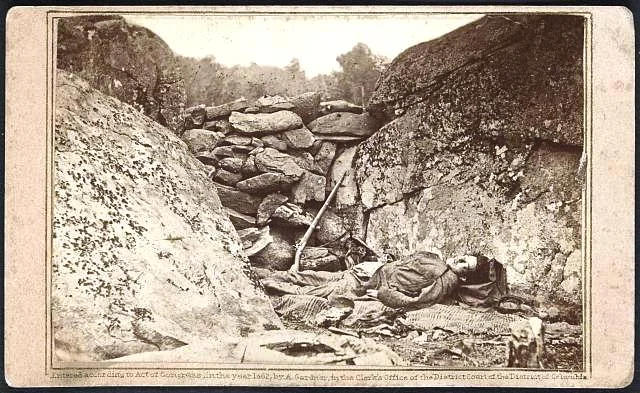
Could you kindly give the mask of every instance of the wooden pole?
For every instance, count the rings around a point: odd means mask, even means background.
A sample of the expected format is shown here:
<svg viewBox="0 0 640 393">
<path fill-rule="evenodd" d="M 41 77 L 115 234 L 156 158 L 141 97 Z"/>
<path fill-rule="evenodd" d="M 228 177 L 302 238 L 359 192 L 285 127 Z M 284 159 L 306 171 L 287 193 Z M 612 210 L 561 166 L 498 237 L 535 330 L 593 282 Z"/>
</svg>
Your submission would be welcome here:
<svg viewBox="0 0 640 393">
<path fill-rule="evenodd" d="M 303 236 L 296 244 L 296 251 L 293 264 L 289 270 L 295 272 L 299 271 L 300 261 L 301 255 L 303 250 L 311 236 L 314 230 L 322 216 L 329 206 L 342 182 L 346 175 L 349 170 L 346 170 L 340 178 L 336 185 L 335 185 L 319 211 Z"/>
</svg>

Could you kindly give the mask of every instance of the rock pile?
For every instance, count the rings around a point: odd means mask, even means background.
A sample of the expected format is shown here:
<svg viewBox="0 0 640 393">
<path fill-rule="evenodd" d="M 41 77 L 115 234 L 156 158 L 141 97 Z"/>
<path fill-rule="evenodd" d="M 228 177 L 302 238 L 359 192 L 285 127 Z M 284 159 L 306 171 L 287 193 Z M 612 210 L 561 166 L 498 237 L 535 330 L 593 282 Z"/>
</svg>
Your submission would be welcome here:
<svg viewBox="0 0 640 393">
<path fill-rule="evenodd" d="M 181 136 L 195 156 L 208 167 L 209 175 L 218 189 L 218 194 L 234 226 L 238 230 L 249 258 L 254 266 L 283 270 L 292 266 L 295 250 L 294 245 L 310 224 L 331 189 L 351 166 L 357 144 L 373 134 L 376 128 L 368 114 L 360 107 L 345 101 L 321 102 L 319 93 L 310 92 L 295 97 L 265 96 L 252 103 L 242 99 L 216 106 L 199 106 L 186 109 L 184 127 Z M 323 216 L 315 235 L 302 257 L 301 266 L 305 268 L 332 270 L 340 268 L 338 253 L 326 248 L 312 246 L 335 240 L 349 228 L 350 214 L 340 214 L 340 205 L 346 210 L 355 202 L 356 189 L 353 176 L 347 176 L 338 193 L 336 203 L 338 214 L 330 211 Z"/>
</svg>

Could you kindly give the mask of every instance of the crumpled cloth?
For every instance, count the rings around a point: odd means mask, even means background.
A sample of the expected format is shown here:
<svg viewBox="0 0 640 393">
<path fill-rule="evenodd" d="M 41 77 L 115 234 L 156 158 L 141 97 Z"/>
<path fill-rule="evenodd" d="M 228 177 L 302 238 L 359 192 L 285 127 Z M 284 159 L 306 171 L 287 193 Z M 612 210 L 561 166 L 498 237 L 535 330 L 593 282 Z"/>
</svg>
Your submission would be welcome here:
<svg viewBox="0 0 640 393">
<path fill-rule="evenodd" d="M 511 333 L 509 326 L 512 322 L 525 319 L 517 315 L 509 314 L 503 314 L 493 311 L 479 311 L 456 305 L 437 304 L 430 307 L 418 310 L 412 311 L 406 313 L 406 322 L 412 326 L 421 330 L 430 330 L 437 328 L 457 333 L 500 335 Z"/>
</svg>

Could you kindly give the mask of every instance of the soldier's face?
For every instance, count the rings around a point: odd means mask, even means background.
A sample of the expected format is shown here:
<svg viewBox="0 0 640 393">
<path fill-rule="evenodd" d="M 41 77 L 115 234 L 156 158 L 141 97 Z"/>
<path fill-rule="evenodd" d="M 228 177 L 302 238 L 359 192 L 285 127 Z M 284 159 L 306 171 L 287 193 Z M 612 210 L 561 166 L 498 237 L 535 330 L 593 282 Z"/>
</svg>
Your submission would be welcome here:
<svg viewBox="0 0 640 393">
<path fill-rule="evenodd" d="M 477 257 L 469 255 L 466 255 L 454 258 L 449 258 L 446 262 L 452 271 L 458 275 L 463 275 L 468 272 L 475 270 L 477 266 Z"/>
</svg>

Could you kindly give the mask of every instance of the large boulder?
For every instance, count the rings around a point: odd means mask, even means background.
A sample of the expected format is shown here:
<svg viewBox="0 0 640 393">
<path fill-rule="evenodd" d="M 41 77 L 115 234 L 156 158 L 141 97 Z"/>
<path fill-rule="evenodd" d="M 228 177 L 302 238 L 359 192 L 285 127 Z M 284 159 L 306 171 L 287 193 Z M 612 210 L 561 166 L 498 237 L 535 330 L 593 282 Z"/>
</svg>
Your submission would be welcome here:
<svg viewBox="0 0 640 393">
<path fill-rule="evenodd" d="M 343 150 L 334 161 L 329 174 L 327 184 L 327 192 L 331 191 L 344 175 L 342 182 L 335 195 L 335 204 L 339 206 L 344 205 L 354 206 L 358 201 L 358 189 L 355 177 L 355 171 L 353 168 L 353 161 L 358 146 L 353 146 Z"/>
<path fill-rule="evenodd" d="M 512 289 L 520 288 L 528 294 L 561 298 L 577 305 L 581 304 L 579 269 L 567 267 L 567 260 L 578 261 L 582 252 L 581 236 L 582 184 L 576 176 L 582 152 L 583 136 L 583 17 L 564 15 L 510 15 L 508 19 L 502 16 L 488 16 L 435 40 L 408 49 L 396 58 L 382 77 L 367 109 L 381 121 L 389 122 L 358 148 L 354 160 L 360 200 L 369 216 L 366 242 L 376 249 L 400 256 L 423 250 L 438 250 L 449 256 L 476 251 L 495 257 L 506 265 L 508 281 Z"/>
<path fill-rule="evenodd" d="M 394 114 L 415 106 L 422 108 L 423 116 L 430 126 L 445 128 L 455 126 L 474 129 L 480 135 L 543 139 L 577 146 L 583 144 L 582 110 L 583 102 L 583 30 L 584 18 L 580 16 L 512 15 L 507 18 L 496 15 L 483 18 L 432 41 L 419 44 L 406 50 L 397 57 L 382 76 L 368 104 L 368 111 L 385 122 L 393 118 Z M 453 125 L 445 123 L 455 115 L 457 119 Z"/>
<path fill-rule="evenodd" d="M 182 123 L 181 112 L 186 101 L 185 83 L 179 65 L 170 48 L 156 35 L 146 28 L 128 24 L 120 15 L 101 15 L 58 18 L 57 67 L 73 72 L 88 81 L 91 86 L 126 103 L 130 104 L 152 118 L 175 131 L 181 131 Z"/>
<path fill-rule="evenodd" d="M 185 143 L 170 131 L 137 112 L 135 108 L 92 89 L 88 83 L 64 71 L 58 71 L 55 109 L 54 194 L 51 293 L 52 332 L 56 347 L 81 354 L 84 359 L 97 361 L 141 352 L 172 348 L 206 340 L 214 333 L 220 337 L 238 338 L 249 331 L 269 329 L 281 325 L 267 298 L 250 276 L 250 269 L 237 235 L 225 213 L 204 166 L 191 155 Z"/>
<path fill-rule="evenodd" d="M 345 234 L 348 230 L 354 228 L 347 228 L 344 226 L 344 222 L 341 217 L 336 214 L 333 210 L 327 210 L 322 216 L 318 222 L 317 226 L 314 233 L 316 238 L 320 244 L 323 244 L 333 242 Z"/>
</svg>

